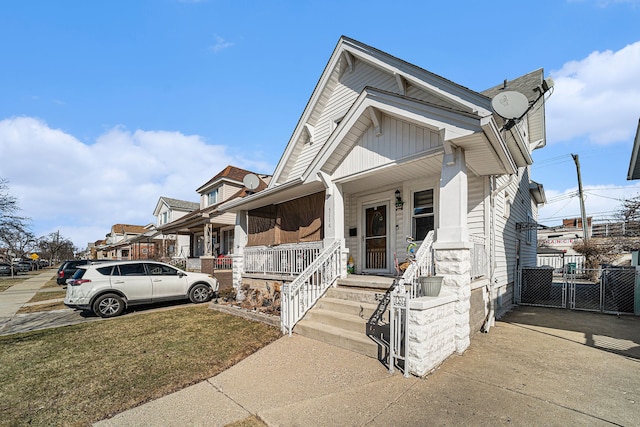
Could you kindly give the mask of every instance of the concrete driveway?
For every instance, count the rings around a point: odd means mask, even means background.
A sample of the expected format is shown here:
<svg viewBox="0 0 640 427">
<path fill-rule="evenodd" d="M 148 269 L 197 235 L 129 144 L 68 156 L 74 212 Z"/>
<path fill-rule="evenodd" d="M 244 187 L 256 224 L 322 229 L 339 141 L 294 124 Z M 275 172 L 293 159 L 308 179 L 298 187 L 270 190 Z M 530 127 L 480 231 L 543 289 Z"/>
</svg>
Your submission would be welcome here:
<svg viewBox="0 0 640 427">
<path fill-rule="evenodd" d="M 223 426 L 255 415 L 271 426 L 351 426 L 512 425 L 585 426 L 640 425 L 640 318 L 615 316 L 530 307 L 519 307 L 506 316 L 487 334 L 476 335 L 465 354 L 451 357 L 438 369 L 424 379 L 402 377 L 399 373 L 391 374 L 378 361 L 297 335 L 282 338 L 213 378 L 97 423 L 101 426 L 152 425 L 175 426 L 190 425 Z"/>
</svg>

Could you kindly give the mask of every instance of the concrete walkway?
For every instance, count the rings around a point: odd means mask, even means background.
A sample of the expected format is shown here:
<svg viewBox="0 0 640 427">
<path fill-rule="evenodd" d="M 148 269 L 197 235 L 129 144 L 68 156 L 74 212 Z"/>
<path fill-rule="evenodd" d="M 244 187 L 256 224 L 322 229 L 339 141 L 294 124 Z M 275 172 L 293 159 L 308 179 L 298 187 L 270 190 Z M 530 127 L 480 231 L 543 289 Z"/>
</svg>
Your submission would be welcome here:
<svg viewBox="0 0 640 427">
<path fill-rule="evenodd" d="M 213 378 L 97 423 L 96 426 L 224 426 L 256 415 L 269 426 L 333 426 L 518 425 L 581 426 L 640 425 L 640 319 L 542 308 L 519 307 L 496 324 L 489 334 L 476 335 L 464 355 L 451 357 L 436 371 L 424 379 L 403 377 L 400 373 L 390 374 L 378 361 L 297 335 L 282 338 Z"/>
<path fill-rule="evenodd" d="M 41 287 L 55 275 L 55 270 L 46 270 L 38 275 L 27 277 L 24 281 L 10 287 L 0 294 L 0 328 L 12 318 L 16 315 L 17 311 L 31 299 Z"/>
</svg>

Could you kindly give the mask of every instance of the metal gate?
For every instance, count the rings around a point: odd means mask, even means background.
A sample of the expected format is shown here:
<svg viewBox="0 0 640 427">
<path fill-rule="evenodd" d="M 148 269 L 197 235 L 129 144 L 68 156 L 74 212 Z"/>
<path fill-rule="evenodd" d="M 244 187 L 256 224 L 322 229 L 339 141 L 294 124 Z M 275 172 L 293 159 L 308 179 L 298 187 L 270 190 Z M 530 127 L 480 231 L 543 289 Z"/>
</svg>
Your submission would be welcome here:
<svg viewBox="0 0 640 427">
<path fill-rule="evenodd" d="M 597 269 L 574 268 L 556 269 L 545 267 L 523 267 L 519 269 L 515 298 L 517 304 L 549 307 L 566 308 L 617 314 L 633 314 L 640 315 L 640 283 L 638 270 L 634 267 L 605 267 Z"/>
</svg>

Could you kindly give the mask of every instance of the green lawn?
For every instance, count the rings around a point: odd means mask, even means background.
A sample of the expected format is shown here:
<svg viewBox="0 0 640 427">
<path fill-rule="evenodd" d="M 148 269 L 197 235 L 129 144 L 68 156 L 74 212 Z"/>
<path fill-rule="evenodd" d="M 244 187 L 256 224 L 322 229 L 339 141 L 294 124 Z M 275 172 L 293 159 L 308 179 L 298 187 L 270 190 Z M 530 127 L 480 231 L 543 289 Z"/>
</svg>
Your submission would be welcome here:
<svg viewBox="0 0 640 427">
<path fill-rule="evenodd" d="M 162 396 L 213 376 L 280 337 L 280 331 L 270 326 L 214 311 L 203 305 L 146 313 L 103 321 L 0 337 L 0 425 L 87 425 L 148 401 Z"/>
</svg>

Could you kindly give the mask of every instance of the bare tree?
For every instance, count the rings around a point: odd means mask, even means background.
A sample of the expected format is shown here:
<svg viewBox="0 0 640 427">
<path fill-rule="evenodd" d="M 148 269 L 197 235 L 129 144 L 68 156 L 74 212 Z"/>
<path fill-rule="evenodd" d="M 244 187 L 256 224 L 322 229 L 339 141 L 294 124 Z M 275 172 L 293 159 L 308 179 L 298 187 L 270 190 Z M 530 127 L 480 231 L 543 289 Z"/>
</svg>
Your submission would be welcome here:
<svg viewBox="0 0 640 427">
<path fill-rule="evenodd" d="M 0 239 L 6 247 L 18 257 L 23 258 L 34 249 L 36 242 L 35 236 L 30 231 L 22 230 L 10 227 L 6 227 L 0 234 Z"/>
<path fill-rule="evenodd" d="M 622 253 L 628 253 L 640 249 L 640 195 L 626 200 L 617 208 L 617 216 L 620 222 L 611 224 L 615 226 L 614 232 L 603 237 L 598 235 L 587 242 L 580 240 L 573 245 L 573 249 L 579 253 L 585 256 L 585 267 L 594 269 L 603 264 L 613 263 Z"/>
<path fill-rule="evenodd" d="M 624 200 L 624 201 L 618 210 L 618 215 L 621 219 L 623 223 L 623 234 L 626 236 L 640 236 L 640 195 L 632 198 Z"/>
<path fill-rule="evenodd" d="M 37 246 L 41 257 L 49 260 L 51 266 L 55 262 L 67 259 L 71 259 L 75 258 L 76 249 L 71 241 L 65 237 L 61 236 L 59 232 L 55 232 L 45 236 L 43 236 L 38 239 Z"/>
<path fill-rule="evenodd" d="M 20 210 L 17 204 L 17 199 L 9 193 L 8 181 L 4 178 L 0 178 L 0 231 L 8 227 L 14 229 L 21 230 L 26 228 L 26 224 L 27 218 L 21 217 L 15 214 Z"/>
<path fill-rule="evenodd" d="M 625 221 L 636 221 L 640 220 L 640 195 L 632 198 L 624 200 L 623 204 L 619 209 L 619 216 Z"/>
<path fill-rule="evenodd" d="M 30 219 L 16 215 L 19 210 L 16 198 L 9 193 L 8 181 L 4 178 L 0 178 L 0 244 L 14 252 L 19 256 L 23 256 L 25 253 L 35 241 L 33 234 L 28 231 L 28 220 Z"/>
</svg>

